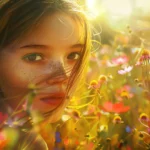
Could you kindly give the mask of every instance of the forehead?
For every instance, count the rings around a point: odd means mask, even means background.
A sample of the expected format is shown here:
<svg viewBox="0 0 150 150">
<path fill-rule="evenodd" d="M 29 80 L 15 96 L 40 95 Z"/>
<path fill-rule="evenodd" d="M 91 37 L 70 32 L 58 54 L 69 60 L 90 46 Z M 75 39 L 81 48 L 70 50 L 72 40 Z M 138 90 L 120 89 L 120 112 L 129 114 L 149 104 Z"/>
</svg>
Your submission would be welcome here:
<svg viewBox="0 0 150 150">
<path fill-rule="evenodd" d="M 55 45 L 61 45 L 65 46 L 69 44 L 70 45 L 77 43 L 84 43 L 84 37 L 85 35 L 84 30 L 84 26 L 78 21 L 69 16 L 69 15 L 61 13 L 56 13 L 52 15 L 48 15 L 42 18 L 30 31 L 27 35 L 22 38 L 20 43 L 30 43 L 34 44 L 38 43 L 48 45 L 48 44 Z"/>
</svg>

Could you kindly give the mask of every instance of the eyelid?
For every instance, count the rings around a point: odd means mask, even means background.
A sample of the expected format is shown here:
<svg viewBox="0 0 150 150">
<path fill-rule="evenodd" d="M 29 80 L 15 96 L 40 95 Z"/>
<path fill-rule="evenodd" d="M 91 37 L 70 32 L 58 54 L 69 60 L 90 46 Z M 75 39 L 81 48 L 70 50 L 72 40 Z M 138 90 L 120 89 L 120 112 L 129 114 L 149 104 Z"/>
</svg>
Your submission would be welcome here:
<svg viewBox="0 0 150 150">
<path fill-rule="evenodd" d="M 75 51 L 71 52 L 68 54 L 67 59 L 74 60 L 75 60 L 79 59 L 81 55 L 81 52 L 79 51 Z M 74 54 L 78 55 L 78 58 L 77 59 L 75 58 L 68 58 L 72 55 L 76 55 Z"/>
<path fill-rule="evenodd" d="M 81 55 L 81 52 L 79 51 L 74 51 L 69 54 L 74 53 Z"/>
<path fill-rule="evenodd" d="M 22 59 L 27 61 L 31 61 L 29 60 L 27 60 L 26 57 L 30 56 L 35 54 L 41 56 L 43 60 L 43 54 L 39 53 L 35 53 L 37 52 L 33 53 L 29 53 L 23 56 Z M 32 62 L 36 62 L 36 60 L 34 61 Z M 37 60 L 37 61 L 38 61 L 39 60 Z"/>
</svg>

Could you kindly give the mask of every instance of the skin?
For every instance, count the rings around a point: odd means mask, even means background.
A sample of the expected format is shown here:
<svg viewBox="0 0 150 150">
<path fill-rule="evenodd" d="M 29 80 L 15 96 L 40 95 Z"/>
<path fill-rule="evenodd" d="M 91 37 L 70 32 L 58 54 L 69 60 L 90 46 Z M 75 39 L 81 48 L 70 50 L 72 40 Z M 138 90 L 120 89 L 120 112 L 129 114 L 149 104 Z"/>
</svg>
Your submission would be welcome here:
<svg viewBox="0 0 150 150">
<path fill-rule="evenodd" d="M 0 87 L 3 93 L 5 98 L 5 102 L 14 110 L 19 104 L 19 108 L 27 105 L 26 96 L 29 90 L 28 87 L 31 83 L 35 85 L 40 89 L 35 97 L 31 106 L 32 109 L 44 113 L 53 110 L 60 105 L 66 102 L 64 98 L 68 80 L 71 72 L 76 62 L 80 56 L 80 52 L 83 47 L 83 31 L 79 28 L 79 24 L 74 20 L 70 17 L 65 14 L 56 13 L 50 16 L 45 16 L 36 27 L 22 38 L 16 43 L 12 45 L 8 46 L 0 51 Z M 50 103 L 40 100 L 46 98 L 50 96 Z"/>
</svg>

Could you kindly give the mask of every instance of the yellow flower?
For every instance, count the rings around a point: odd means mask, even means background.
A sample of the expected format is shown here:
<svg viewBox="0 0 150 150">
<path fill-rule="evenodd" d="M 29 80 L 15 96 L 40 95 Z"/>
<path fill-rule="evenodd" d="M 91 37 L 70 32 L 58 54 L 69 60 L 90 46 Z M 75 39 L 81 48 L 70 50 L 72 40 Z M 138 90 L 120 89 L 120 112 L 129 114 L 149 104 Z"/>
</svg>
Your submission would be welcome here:
<svg viewBox="0 0 150 150">
<path fill-rule="evenodd" d="M 113 123 L 117 124 L 122 123 L 123 123 L 122 118 L 118 115 L 116 115 L 113 119 Z"/>
<path fill-rule="evenodd" d="M 87 88 L 91 89 L 95 89 L 99 87 L 99 85 L 97 81 L 96 80 L 92 80 L 90 83 L 89 87 Z"/>
<path fill-rule="evenodd" d="M 99 83 L 95 80 L 92 80 L 90 83 L 91 86 L 94 86 L 98 84 Z"/>
<path fill-rule="evenodd" d="M 129 93 L 126 91 L 122 91 L 121 93 L 121 97 L 129 99 Z"/>
<path fill-rule="evenodd" d="M 145 113 L 141 113 L 139 118 L 141 122 L 142 121 L 148 121 L 149 119 L 148 115 Z"/>
<path fill-rule="evenodd" d="M 104 75 L 100 75 L 99 80 L 100 83 L 103 83 L 107 81 L 107 77 Z"/>
</svg>

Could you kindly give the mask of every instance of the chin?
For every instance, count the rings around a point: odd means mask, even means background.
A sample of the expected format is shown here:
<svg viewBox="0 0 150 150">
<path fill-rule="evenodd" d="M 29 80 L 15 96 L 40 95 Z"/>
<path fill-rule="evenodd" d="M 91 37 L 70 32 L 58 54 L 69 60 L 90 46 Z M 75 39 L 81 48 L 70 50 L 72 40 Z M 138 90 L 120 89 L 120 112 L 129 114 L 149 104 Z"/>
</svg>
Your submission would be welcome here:
<svg viewBox="0 0 150 150">
<path fill-rule="evenodd" d="M 51 107 L 47 108 L 49 107 L 43 107 L 45 108 L 44 111 L 41 103 L 41 105 L 42 109 L 39 108 L 39 104 L 37 108 L 37 104 L 36 107 L 32 107 L 32 110 L 38 112 L 39 116 L 38 114 L 39 117 L 41 115 L 43 118 L 43 120 L 49 123 L 54 123 L 60 120 L 62 116 L 65 106 L 66 108 L 67 102 L 68 101 L 62 101 L 64 102 L 60 105 L 56 107 Z"/>
</svg>

